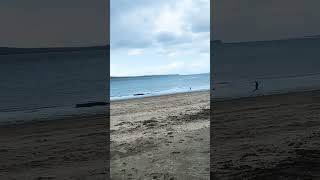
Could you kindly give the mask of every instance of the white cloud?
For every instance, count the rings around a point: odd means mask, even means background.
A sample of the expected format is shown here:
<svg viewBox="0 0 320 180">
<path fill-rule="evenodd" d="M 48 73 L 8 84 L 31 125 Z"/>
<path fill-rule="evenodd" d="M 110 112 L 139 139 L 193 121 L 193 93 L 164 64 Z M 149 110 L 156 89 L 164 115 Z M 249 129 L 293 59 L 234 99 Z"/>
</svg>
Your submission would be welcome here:
<svg viewBox="0 0 320 180">
<path fill-rule="evenodd" d="M 125 70 L 125 66 L 117 64 L 111 63 L 110 66 L 110 76 L 128 76 L 132 75 L 133 72 L 132 72 Z"/>
<path fill-rule="evenodd" d="M 128 56 L 135 56 L 143 54 L 144 50 L 142 49 L 129 49 L 128 52 Z"/>
<path fill-rule="evenodd" d="M 158 14 L 155 20 L 154 27 L 154 32 L 156 33 L 167 32 L 172 33 L 177 35 L 181 35 L 182 34 L 184 30 L 183 30 L 185 23 L 182 18 L 183 18 L 184 12 L 185 10 L 182 8 L 177 7 L 168 5 L 167 5 L 163 7 L 160 14 Z"/>
<path fill-rule="evenodd" d="M 169 64 L 168 65 L 167 67 L 166 65 L 167 70 L 172 70 L 184 67 L 185 66 L 185 62 L 179 61 L 175 61 Z"/>
<path fill-rule="evenodd" d="M 175 51 L 173 52 L 169 52 L 168 55 L 170 57 L 174 57 L 179 55 L 179 52 Z"/>
</svg>

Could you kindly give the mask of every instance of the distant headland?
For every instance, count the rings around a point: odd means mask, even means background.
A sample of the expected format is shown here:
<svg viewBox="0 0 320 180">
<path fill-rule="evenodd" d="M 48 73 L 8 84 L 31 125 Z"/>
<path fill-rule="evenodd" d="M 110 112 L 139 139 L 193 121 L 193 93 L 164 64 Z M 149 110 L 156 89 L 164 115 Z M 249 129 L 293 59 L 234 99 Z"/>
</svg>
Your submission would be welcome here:
<svg viewBox="0 0 320 180">
<path fill-rule="evenodd" d="M 105 46 L 100 46 L 82 47 L 63 47 L 45 48 L 20 48 L 4 47 L 0 47 L 0 55 L 6 55 L 23 54 L 27 54 L 42 53 L 46 53 L 63 52 L 67 52 L 86 51 L 105 50 L 109 50 L 110 46 L 108 45 L 103 45 Z"/>
<path fill-rule="evenodd" d="M 156 77 L 160 77 L 175 76 L 184 76 L 197 75 L 210 74 L 208 71 L 207 73 L 203 73 L 191 74 L 161 74 L 147 75 L 131 76 L 110 76 L 111 79 L 122 78 L 143 78 Z"/>
</svg>

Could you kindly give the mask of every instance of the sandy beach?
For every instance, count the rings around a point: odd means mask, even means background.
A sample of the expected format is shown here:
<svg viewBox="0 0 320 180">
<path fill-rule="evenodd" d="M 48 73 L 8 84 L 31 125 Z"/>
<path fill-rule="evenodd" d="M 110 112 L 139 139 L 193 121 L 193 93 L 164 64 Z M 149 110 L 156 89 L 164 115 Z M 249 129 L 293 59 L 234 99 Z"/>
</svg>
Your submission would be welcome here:
<svg viewBox="0 0 320 180">
<path fill-rule="evenodd" d="M 108 157 L 108 146 L 107 142 L 109 126 L 107 116 L 107 112 L 95 115 L 77 116 L 56 120 L 49 120 L 38 122 L 28 122 L 21 124 L 13 124 L 0 126 L 0 180 L 13 179 L 35 179 L 40 180 L 49 179 L 74 179 L 101 180 L 108 179 L 109 174 Z"/>
<path fill-rule="evenodd" d="M 211 175 L 212 179 L 263 179 L 320 179 L 320 91 L 311 91 L 309 92 L 292 93 L 286 94 L 244 98 L 217 102 L 213 102 L 213 109 L 211 116 Z"/>
<path fill-rule="evenodd" d="M 209 179 L 210 163 L 209 165 L 210 157 L 209 116 L 210 112 L 209 91 L 203 91 L 199 92 L 194 92 L 143 98 L 117 101 L 113 101 L 110 108 L 111 118 L 111 179 L 166 179 L 170 180 L 179 179 Z"/>
<path fill-rule="evenodd" d="M 211 179 L 320 179 L 320 91 L 315 91 L 266 96 L 252 97 L 214 102 L 211 113 L 211 128 L 209 128 L 209 91 L 204 91 L 117 101 L 111 102 L 111 179 L 209 179 L 209 166 L 211 162 Z M 105 114 L 74 117 L 52 121 L 33 122 L 0 126 L 0 179 L 108 179 L 108 146 L 107 141 L 109 124 Z M 211 131 L 211 155 L 209 146 L 210 136 Z"/>
</svg>

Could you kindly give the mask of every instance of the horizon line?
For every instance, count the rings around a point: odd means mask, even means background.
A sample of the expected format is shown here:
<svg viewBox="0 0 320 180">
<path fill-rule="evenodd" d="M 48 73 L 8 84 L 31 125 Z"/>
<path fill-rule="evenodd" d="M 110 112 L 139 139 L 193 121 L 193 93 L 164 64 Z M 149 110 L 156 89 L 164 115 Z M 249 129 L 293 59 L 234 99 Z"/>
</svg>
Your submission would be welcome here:
<svg viewBox="0 0 320 180">
<path fill-rule="evenodd" d="M 106 44 L 104 45 L 100 45 L 84 46 L 50 46 L 34 47 L 26 47 L 10 46 L 0 46 L 0 48 L 15 49 L 48 49 L 63 48 L 85 48 L 100 47 L 106 47 L 110 46 L 110 44 Z"/>
<path fill-rule="evenodd" d="M 267 40 L 269 39 L 262 40 L 240 41 L 227 41 L 227 42 L 220 39 L 215 39 L 209 41 L 211 42 L 216 42 L 224 44 L 228 44 L 245 43 L 260 42 L 264 42 L 279 41 L 296 40 L 306 39 L 310 39 L 315 38 L 313 39 L 320 38 L 320 34 L 315 34 L 317 35 L 308 35 L 296 37 L 289 37 L 285 38 L 273 39 Z"/>
<path fill-rule="evenodd" d="M 110 78 L 121 78 L 136 77 L 142 77 L 157 76 L 179 76 L 194 75 L 209 74 L 211 73 L 209 72 L 205 72 L 203 73 L 199 73 L 183 74 L 159 74 L 143 75 L 135 75 L 119 76 L 111 76 L 110 74 Z"/>
</svg>

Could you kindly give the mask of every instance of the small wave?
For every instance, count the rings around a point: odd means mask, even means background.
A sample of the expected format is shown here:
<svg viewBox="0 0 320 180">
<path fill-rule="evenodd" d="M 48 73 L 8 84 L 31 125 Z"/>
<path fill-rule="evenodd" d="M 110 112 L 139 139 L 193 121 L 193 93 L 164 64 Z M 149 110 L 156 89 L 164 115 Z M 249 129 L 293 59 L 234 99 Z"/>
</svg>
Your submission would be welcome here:
<svg viewBox="0 0 320 180">
<path fill-rule="evenodd" d="M 296 74 L 281 75 L 275 76 L 268 76 L 257 78 L 258 79 L 274 79 L 287 78 L 291 78 L 302 77 L 315 76 L 320 75 L 320 72 L 315 72 L 317 73 L 312 73 Z"/>
<path fill-rule="evenodd" d="M 220 85 L 229 84 L 231 82 L 222 81 L 224 82 L 218 82 L 215 84 Z"/>
<path fill-rule="evenodd" d="M 0 108 L 0 112 L 12 112 L 27 111 L 35 111 L 43 109 L 46 109 L 60 107 L 58 106 L 43 106 L 39 107 L 20 107 L 4 108 Z"/>
</svg>

